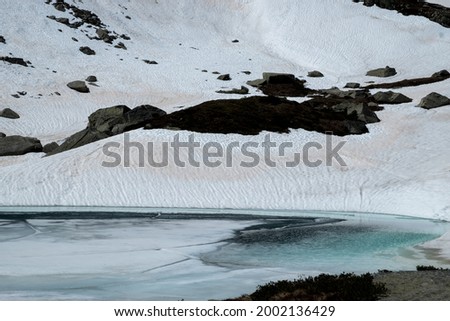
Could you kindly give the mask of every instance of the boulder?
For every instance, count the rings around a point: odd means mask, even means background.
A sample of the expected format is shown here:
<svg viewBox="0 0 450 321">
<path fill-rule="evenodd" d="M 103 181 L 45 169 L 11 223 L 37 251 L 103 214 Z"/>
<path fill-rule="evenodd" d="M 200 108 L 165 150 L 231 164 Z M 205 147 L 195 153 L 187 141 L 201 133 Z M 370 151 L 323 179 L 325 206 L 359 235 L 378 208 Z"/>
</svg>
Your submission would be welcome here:
<svg viewBox="0 0 450 321">
<path fill-rule="evenodd" d="M 17 113 L 12 110 L 8 108 L 6 108 L 1 111 L 0 112 L 0 117 L 2 117 L 12 119 L 17 119 L 21 117 L 17 114 Z"/>
<path fill-rule="evenodd" d="M 0 139 L 0 156 L 6 156 L 23 155 L 32 152 L 42 152 L 42 146 L 39 140 L 35 138 L 29 137 L 25 137 L 14 135 L 12 136 L 7 136 Z"/>
<path fill-rule="evenodd" d="M 90 77 L 89 75 L 86 79 L 87 82 L 93 82 L 91 83 L 97 82 L 97 77 L 92 75 Z"/>
<path fill-rule="evenodd" d="M 230 90 L 221 90 L 217 91 L 217 93 L 226 94 L 236 94 L 245 95 L 249 93 L 249 89 L 247 87 L 243 86 L 242 85 L 240 89 L 234 88 Z"/>
<path fill-rule="evenodd" d="M 263 80 L 267 82 L 268 83 L 272 84 L 289 83 L 295 80 L 295 75 L 287 73 L 264 72 L 262 75 L 263 76 Z"/>
<path fill-rule="evenodd" d="M 230 75 L 228 74 L 224 74 L 217 77 L 219 78 L 216 79 L 220 80 L 225 81 L 230 81 L 231 79 Z"/>
<path fill-rule="evenodd" d="M 83 53 L 87 55 L 94 55 L 97 53 L 94 50 L 86 46 L 82 46 L 84 47 L 80 47 L 79 50 Z"/>
<path fill-rule="evenodd" d="M 382 104 L 399 104 L 412 102 L 412 99 L 400 93 L 396 93 L 391 91 L 386 91 L 388 92 L 378 92 L 372 96 L 377 103 Z"/>
<path fill-rule="evenodd" d="M 311 90 L 304 87 L 306 80 L 301 80 L 295 77 L 295 75 L 287 73 L 283 73 L 263 72 L 263 79 L 257 79 L 252 81 L 248 81 L 247 84 L 253 87 L 260 89 L 264 94 L 272 96 L 295 97 L 303 97 L 314 91 Z"/>
<path fill-rule="evenodd" d="M 360 88 L 361 85 L 358 83 L 352 82 L 347 83 L 344 87 L 345 88 L 349 88 L 353 89 Z"/>
<path fill-rule="evenodd" d="M 72 149 L 109 137 L 131 130 L 143 127 L 152 120 L 166 114 L 163 110 L 157 108 L 149 105 L 145 105 L 139 106 L 133 109 L 123 105 L 119 105 L 98 110 L 89 116 L 87 128 L 67 138 L 64 143 L 48 152 L 47 155 L 51 155 Z"/>
<path fill-rule="evenodd" d="M 446 70 L 442 70 L 438 72 L 437 72 L 432 75 L 433 78 L 445 78 L 443 77 L 447 78 L 450 77 L 450 73 Z"/>
<path fill-rule="evenodd" d="M 435 92 L 433 92 L 428 95 L 422 99 L 418 106 L 419 107 L 421 107 L 425 109 L 431 109 L 440 107 L 448 105 L 450 105 L 450 99 L 447 97 Z"/>
<path fill-rule="evenodd" d="M 340 104 L 333 106 L 332 109 L 338 112 L 345 111 L 347 115 L 350 119 L 355 118 L 353 119 L 361 121 L 367 124 L 380 122 L 380 120 L 373 110 L 366 103 L 358 102 L 347 101 Z"/>
<path fill-rule="evenodd" d="M 368 71 L 366 75 L 368 76 L 375 77 L 383 77 L 381 78 L 391 77 L 397 74 L 396 69 L 388 66 L 384 67 L 386 68 L 381 68 Z"/>
<path fill-rule="evenodd" d="M 47 154 L 48 153 L 52 152 L 54 150 L 60 146 L 55 142 L 50 142 L 52 143 L 49 143 L 43 146 L 43 152 Z"/>
<path fill-rule="evenodd" d="M 320 78 L 325 76 L 319 71 L 316 70 L 308 72 L 307 76 L 309 77 L 316 78 Z"/>
<path fill-rule="evenodd" d="M 88 117 L 89 122 L 88 124 L 88 128 L 100 132 L 108 133 L 110 135 L 114 126 L 118 124 L 122 124 L 125 123 L 125 114 L 131 110 L 130 108 L 124 105 L 119 105 L 111 107 L 99 109 Z"/>
<path fill-rule="evenodd" d="M 2 36 L 0 36 L 0 43 L 6 44 L 6 41 L 4 37 Z"/>
<path fill-rule="evenodd" d="M 81 93 L 89 93 L 90 91 L 85 82 L 83 81 L 73 81 L 69 83 L 68 82 L 67 86 L 72 89 Z"/>
<path fill-rule="evenodd" d="M 111 130 L 114 135 L 117 134 L 143 127 L 148 123 L 155 118 L 160 117 L 166 115 L 166 112 L 160 109 L 150 105 L 141 105 L 125 113 L 124 118 L 124 122 L 120 124 L 115 125 Z"/>
<path fill-rule="evenodd" d="M 2 138 L 7 137 L 5 136 L 7 135 L 2 132 L 0 132 L 0 138 Z"/>
</svg>

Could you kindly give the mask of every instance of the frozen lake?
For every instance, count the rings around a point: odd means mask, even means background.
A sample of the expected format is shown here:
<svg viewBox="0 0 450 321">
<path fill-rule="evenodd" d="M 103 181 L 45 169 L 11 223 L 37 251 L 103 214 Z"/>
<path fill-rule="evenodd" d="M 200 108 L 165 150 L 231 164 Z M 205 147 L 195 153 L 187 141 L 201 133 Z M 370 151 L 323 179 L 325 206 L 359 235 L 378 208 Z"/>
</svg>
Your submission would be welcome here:
<svg viewBox="0 0 450 321">
<path fill-rule="evenodd" d="M 222 299 L 253 291 L 257 285 L 273 280 L 325 273 L 356 272 L 375 272 L 380 269 L 401 270 L 414 270 L 417 265 L 431 265 L 449 267 L 448 261 L 441 260 L 421 245 L 439 237 L 449 230 L 449 223 L 422 219 L 373 214 L 276 211 L 169 209 L 121 209 L 17 208 L 3 208 L 0 214 L 0 300 L 189 300 Z"/>
</svg>

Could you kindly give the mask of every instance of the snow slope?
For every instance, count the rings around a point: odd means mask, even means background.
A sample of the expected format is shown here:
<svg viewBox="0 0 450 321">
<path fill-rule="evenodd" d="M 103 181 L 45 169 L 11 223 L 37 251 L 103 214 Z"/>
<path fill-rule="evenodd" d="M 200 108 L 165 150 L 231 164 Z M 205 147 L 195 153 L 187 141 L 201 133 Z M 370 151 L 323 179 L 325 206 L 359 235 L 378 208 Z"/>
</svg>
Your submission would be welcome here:
<svg viewBox="0 0 450 321">
<path fill-rule="evenodd" d="M 421 17 L 406 17 L 394 12 L 355 4 L 348 0 L 296 1 L 243 0 L 165 1 L 71 1 L 76 5 L 96 12 L 109 29 L 131 36 L 131 41 L 124 41 L 128 50 L 117 49 L 102 42 L 88 39 L 80 30 L 71 29 L 45 16 L 71 17 L 40 1 L 18 1 L 0 0 L 1 12 L 0 32 L 7 44 L 0 44 L 0 55 L 14 55 L 31 61 L 35 69 L 0 63 L 2 86 L 0 101 L 2 107 L 10 107 L 22 116 L 17 120 L 0 118 L 0 130 L 8 135 L 18 134 L 38 137 L 44 143 L 59 141 L 86 126 L 88 115 L 99 108 L 120 104 L 132 107 L 145 103 L 153 104 L 169 112 L 210 99 L 225 98 L 215 90 L 242 86 L 247 80 L 258 78 L 263 71 L 291 72 L 301 77 L 314 68 L 326 75 L 320 79 L 307 79 L 311 88 L 342 86 L 349 81 L 365 82 L 373 79 L 364 76 L 368 69 L 391 65 L 399 72 L 391 81 L 424 76 L 449 67 L 446 53 L 450 51 L 450 31 Z M 450 220 L 450 159 L 449 136 L 450 107 L 427 111 L 415 107 L 422 97 L 433 90 L 450 96 L 450 80 L 441 83 L 399 90 L 414 99 L 413 103 L 387 107 L 379 115 L 381 123 L 370 125 L 370 135 L 344 137 L 347 142 L 341 153 L 347 165 L 285 168 L 282 161 L 293 155 L 280 156 L 275 169 L 262 164 L 254 168 L 242 168 L 238 163 L 246 157 L 235 152 L 232 167 L 178 167 L 172 162 L 165 168 L 155 168 L 147 164 L 140 169 L 137 154 L 129 167 L 105 168 L 101 162 L 110 160 L 101 150 L 106 141 L 123 143 L 123 135 L 51 157 L 42 158 L 41 154 L 0 158 L 0 205 L 55 205 L 244 208 L 350 211 L 388 213 Z M 272 139 L 279 143 L 289 141 L 300 149 L 308 141 L 325 142 L 325 135 L 295 129 L 289 134 L 271 134 Z M 214 140 L 225 146 L 232 142 L 262 142 L 267 132 L 257 136 L 194 134 L 201 145 Z M 172 141 L 176 132 L 165 130 L 148 131 L 138 130 L 130 133 L 131 139 L 142 143 Z M 99 88 L 91 86 L 91 94 L 76 93 L 66 87 L 67 82 L 92 75 L 97 75 Z M 94 56 L 86 56 L 77 49 L 86 44 L 98 53 Z M 232 81 L 223 83 L 212 72 L 231 73 Z M 17 100 L 10 95 L 23 90 L 29 94 Z M 141 59 L 157 60 L 158 65 L 147 65 Z M 181 140 L 187 140 L 190 133 L 181 131 Z M 325 159 L 322 151 L 311 156 Z M 242 70 L 251 70 L 251 75 L 243 74 Z M 257 150 L 258 155 L 263 158 L 263 150 Z"/>
</svg>

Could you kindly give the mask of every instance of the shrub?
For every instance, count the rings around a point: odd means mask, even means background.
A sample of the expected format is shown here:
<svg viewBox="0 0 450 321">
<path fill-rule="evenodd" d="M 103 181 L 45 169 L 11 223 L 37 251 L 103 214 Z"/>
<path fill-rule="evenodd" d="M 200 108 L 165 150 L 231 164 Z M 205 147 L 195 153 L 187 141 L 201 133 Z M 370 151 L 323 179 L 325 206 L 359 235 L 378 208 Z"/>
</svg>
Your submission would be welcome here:
<svg viewBox="0 0 450 321">
<path fill-rule="evenodd" d="M 344 273 L 339 275 L 332 275 L 324 274 L 314 277 L 309 277 L 305 279 L 299 279 L 291 281 L 285 280 L 269 283 L 258 287 L 254 293 L 249 295 L 252 300 L 259 301 L 277 301 L 281 300 L 286 301 L 290 300 L 293 301 L 322 301 L 326 300 L 341 301 L 370 301 L 377 300 L 386 295 L 387 291 L 384 283 L 374 283 L 374 277 L 369 273 L 361 275 L 356 275 L 352 273 Z"/>
</svg>

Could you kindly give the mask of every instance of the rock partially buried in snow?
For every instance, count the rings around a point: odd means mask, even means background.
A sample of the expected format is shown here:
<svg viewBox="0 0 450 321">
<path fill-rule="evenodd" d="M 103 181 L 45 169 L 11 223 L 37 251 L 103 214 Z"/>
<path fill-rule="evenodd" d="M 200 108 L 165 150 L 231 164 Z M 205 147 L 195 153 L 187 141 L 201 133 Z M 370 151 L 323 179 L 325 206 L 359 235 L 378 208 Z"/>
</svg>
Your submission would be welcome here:
<svg viewBox="0 0 450 321">
<path fill-rule="evenodd" d="M 89 47 L 85 46 L 84 47 L 80 47 L 79 50 L 83 53 L 87 55 L 94 55 L 97 53 L 94 50 Z"/>
<path fill-rule="evenodd" d="M 226 94 L 236 94 L 245 95 L 249 93 L 249 89 L 247 87 L 243 86 L 242 85 L 240 89 L 234 88 L 230 90 L 221 90 L 217 91 L 217 93 Z"/>
<path fill-rule="evenodd" d="M 391 77 L 397 74 L 396 69 L 388 66 L 384 67 L 386 68 L 381 68 L 368 71 L 366 75 L 368 76 L 375 77 L 380 77 L 382 78 Z"/>
<path fill-rule="evenodd" d="M 433 92 L 428 95 L 422 99 L 418 106 L 419 107 L 421 107 L 425 109 L 431 109 L 440 107 L 450 105 L 450 99 L 447 97 L 435 92 Z"/>
<path fill-rule="evenodd" d="M 49 153 L 53 151 L 54 150 L 60 146 L 55 142 L 50 142 L 52 143 L 49 143 L 43 146 L 43 152 L 45 153 Z"/>
<path fill-rule="evenodd" d="M 89 117 L 89 122 L 87 128 L 67 138 L 64 143 L 47 153 L 47 155 L 51 155 L 69 150 L 109 137 L 131 130 L 143 127 L 148 123 L 155 118 L 162 116 L 166 114 L 163 110 L 157 108 L 149 105 L 144 105 L 131 109 L 124 105 L 114 106 L 100 109 L 93 113 Z"/>
<path fill-rule="evenodd" d="M 388 92 L 377 92 L 373 97 L 377 103 L 382 104 L 397 104 L 408 103 L 412 102 L 412 99 L 400 93 L 396 93 L 391 91 L 386 91 Z"/>
<path fill-rule="evenodd" d="M 89 75 L 86 79 L 87 82 L 97 82 L 97 77 L 92 75 L 90 77 Z"/>
<path fill-rule="evenodd" d="M 216 79 L 220 80 L 225 81 L 230 81 L 231 79 L 230 75 L 228 74 L 224 74 L 217 77 L 219 78 Z"/>
<path fill-rule="evenodd" d="M 74 81 L 69 83 L 68 82 L 67 86 L 72 89 L 81 93 L 89 93 L 90 91 L 85 82 L 83 81 Z"/>
<path fill-rule="evenodd" d="M 17 119 L 21 117 L 15 112 L 9 108 L 6 108 L 1 111 L 0 112 L 0 117 L 2 117 L 12 119 Z"/>
<path fill-rule="evenodd" d="M 442 77 L 446 78 L 450 77 L 450 73 L 446 70 L 442 70 L 438 72 L 437 72 L 432 75 L 432 77 L 436 78 L 440 78 Z"/>
<path fill-rule="evenodd" d="M 24 137 L 15 135 L 11 136 L 4 137 L 0 139 L 0 156 L 8 156 L 23 155 L 32 152 L 42 152 L 42 146 L 39 140 L 35 138 L 29 137 Z"/>
<path fill-rule="evenodd" d="M 323 73 L 322 73 L 319 71 L 316 70 L 308 72 L 308 75 L 306 76 L 313 78 L 319 78 L 324 77 Z"/>
<path fill-rule="evenodd" d="M 273 96 L 290 97 L 303 97 L 314 91 L 306 88 L 304 85 L 306 81 L 296 78 L 295 75 L 287 73 L 283 73 L 263 72 L 263 79 L 257 79 L 252 81 L 248 81 L 247 84 L 253 87 L 260 89 L 264 94 Z"/>
<path fill-rule="evenodd" d="M 360 88 L 361 85 L 358 83 L 352 82 L 347 83 L 344 87 L 345 88 L 351 88 L 353 89 Z"/>
</svg>

